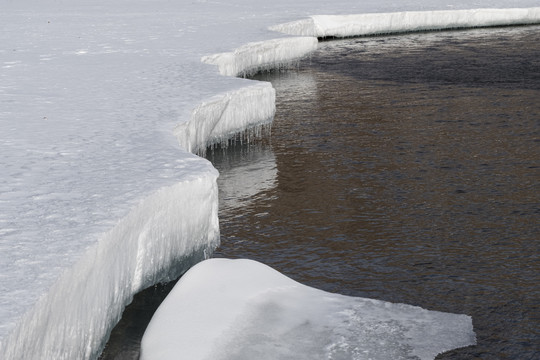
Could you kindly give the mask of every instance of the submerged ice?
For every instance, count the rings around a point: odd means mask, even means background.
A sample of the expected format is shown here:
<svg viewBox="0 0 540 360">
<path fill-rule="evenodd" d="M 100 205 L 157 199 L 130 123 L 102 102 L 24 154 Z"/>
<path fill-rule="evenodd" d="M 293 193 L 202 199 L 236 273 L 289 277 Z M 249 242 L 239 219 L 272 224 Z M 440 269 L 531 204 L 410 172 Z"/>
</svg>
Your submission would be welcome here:
<svg viewBox="0 0 540 360">
<path fill-rule="evenodd" d="M 470 316 L 430 311 L 418 307 L 329 293 L 306 286 L 296 282 L 263 264 L 250 260 L 211 259 L 198 264 L 192 268 L 182 277 L 154 315 L 143 337 L 141 360 L 158 360 L 177 359 L 179 354 L 188 359 L 367 359 L 379 360 L 419 358 L 423 360 L 432 359 L 439 353 L 456 348 L 476 344 Z"/>
<path fill-rule="evenodd" d="M 348 0 L 296 2 L 277 0 L 272 2 L 235 0 L 225 2 L 185 1 L 77 1 L 59 5 L 56 1 L 23 0 L 3 3 L 0 60 L 0 251 L 0 359 L 94 359 L 133 294 L 156 282 L 169 280 L 209 255 L 219 242 L 216 179 L 218 175 L 209 162 L 194 155 L 247 129 L 259 129 L 269 123 L 274 113 L 274 90 L 270 85 L 221 75 L 239 75 L 290 63 L 316 47 L 316 36 L 349 36 L 362 34 L 358 22 L 377 18 L 375 13 L 394 13 L 379 32 L 418 30 L 420 22 L 432 19 L 437 29 L 455 25 L 453 19 L 475 13 L 484 22 L 461 22 L 460 26 L 498 25 L 540 22 L 536 0 L 518 0 L 510 5 L 530 10 L 465 10 L 471 5 L 458 1 L 379 1 L 375 4 Z M 473 6 L 509 8 L 506 0 L 478 0 Z M 453 10 L 434 18 L 429 12 L 449 8 Z M 329 345 L 336 351 L 345 346 L 337 341 Z M 298 35 L 293 37 L 267 29 L 273 25 L 275 30 Z M 427 10 L 412 17 L 405 14 L 412 11 Z M 340 13 L 363 15 L 333 17 Z"/>
</svg>

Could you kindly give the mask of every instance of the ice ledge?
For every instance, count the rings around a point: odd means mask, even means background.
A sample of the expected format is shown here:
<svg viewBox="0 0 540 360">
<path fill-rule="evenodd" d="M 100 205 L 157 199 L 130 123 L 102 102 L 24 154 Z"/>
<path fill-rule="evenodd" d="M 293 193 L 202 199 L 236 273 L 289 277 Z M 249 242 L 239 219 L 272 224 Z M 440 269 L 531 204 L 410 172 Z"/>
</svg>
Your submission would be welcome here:
<svg viewBox="0 0 540 360">
<path fill-rule="evenodd" d="M 257 129 L 272 122 L 275 112 L 275 92 L 270 83 L 254 82 L 237 90 L 228 92 L 214 96 L 202 102 L 192 111 L 189 121 L 176 125 L 174 133 L 182 147 L 187 151 L 203 155 L 208 147 L 219 143 L 223 143 L 235 135 L 248 129 Z M 289 37 L 257 42 L 248 43 L 231 52 L 219 53 L 202 57 L 201 62 L 217 66 L 220 74 L 224 76 L 247 76 L 261 70 L 278 68 L 291 63 L 303 57 L 317 48 L 317 37 Z"/>
<path fill-rule="evenodd" d="M 432 11 L 409 11 L 389 13 L 371 13 L 352 15 L 316 15 L 309 18 L 270 27 L 271 30 L 298 36 L 311 36 L 320 38 L 331 37 L 345 37 L 392 33 L 418 31 L 462 28 L 535 24 L 540 23 L 540 6 L 531 8 L 491 9 L 450 10 Z"/>
<path fill-rule="evenodd" d="M 153 284 L 174 279 L 198 262 L 209 256 L 219 243 L 219 228 L 217 214 L 217 170 L 209 168 L 203 176 L 193 177 L 169 187 L 162 188 L 149 196 L 132 209 L 130 213 L 86 251 L 72 268 L 66 269 L 56 282 L 18 322 L 9 335 L 0 341 L 0 359 L 50 359 L 63 360 L 97 358 L 112 328 L 120 318 L 124 307 L 130 302 L 134 294 Z"/>
<path fill-rule="evenodd" d="M 175 126 L 174 133 L 182 147 L 187 151 L 203 155 L 207 147 L 218 143 L 222 143 L 234 135 L 247 129 L 266 125 L 272 121 L 275 111 L 275 91 L 270 83 L 253 82 L 253 85 L 247 86 L 240 89 L 215 96 L 201 103 L 193 110 L 190 120 Z"/>
<path fill-rule="evenodd" d="M 306 55 L 317 48 L 317 39 L 313 37 L 294 37 L 290 38 L 282 38 L 265 41 L 249 43 L 238 48 L 232 52 L 220 53 L 204 57 L 201 59 L 203 63 L 217 65 L 221 74 L 227 76 L 245 76 L 260 70 L 279 67 L 282 64 L 287 64 Z"/>
<path fill-rule="evenodd" d="M 317 48 L 317 38 L 334 37 L 344 37 L 417 31 L 510 25 L 523 25 L 540 23 L 540 6 L 532 8 L 447 10 L 433 11 L 408 11 L 389 13 L 370 13 L 351 15 L 315 15 L 310 18 L 273 26 L 269 29 L 298 37 L 282 38 L 248 43 L 232 51 L 205 56 L 200 60 L 204 63 L 216 65 L 221 75 L 228 76 L 246 76 L 258 71 L 283 66 L 305 56 Z M 270 123 L 275 112 L 275 96 L 274 91 L 269 84 L 255 84 L 238 90 L 215 96 L 201 103 L 193 110 L 190 120 L 176 126 L 174 132 L 180 143 L 187 151 L 203 155 L 207 147 L 224 141 L 243 130 Z"/>
</svg>

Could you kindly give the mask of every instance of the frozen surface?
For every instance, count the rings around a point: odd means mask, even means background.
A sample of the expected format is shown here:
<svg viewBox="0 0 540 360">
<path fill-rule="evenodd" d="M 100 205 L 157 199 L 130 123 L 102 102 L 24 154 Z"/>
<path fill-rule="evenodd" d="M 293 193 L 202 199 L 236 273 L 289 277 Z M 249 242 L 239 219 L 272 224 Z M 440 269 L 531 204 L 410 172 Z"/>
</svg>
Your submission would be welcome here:
<svg viewBox="0 0 540 360">
<path fill-rule="evenodd" d="M 212 252 L 219 240 L 217 212 L 216 172 L 207 161 L 192 154 L 245 128 L 259 128 L 270 121 L 274 112 L 274 92 L 270 85 L 221 75 L 240 75 L 257 69 L 290 64 L 317 45 L 312 37 L 293 37 L 269 30 L 270 26 L 298 21 L 318 23 L 326 35 L 335 24 L 347 23 L 347 36 L 357 20 L 310 15 L 333 15 L 484 8 L 522 8 L 538 6 L 538 0 L 419 1 L 321 1 L 249 0 L 211 1 L 121 0 L 111 1 L 3 0 L 0 21 L 0 195 L 0 359 L 94 358 L 133 293 L 155 282 L 169 279 Z M 497 12 L 497 23 L 516 23 L 516 10 Z M 409 17 L 400 14 L 398 31 L 419 28 Z M 445 27 L 446 16 L 436 19 L 436 28 Z M 529 20 L 539 15 L 536 9 L 527 15 Z M 490 12 L 483 12 L 482 19 L 489 20 Z"/>
<path fill-rule="evenodd" d="M 459 347 L 475 344 L 475 338 L 470 317 L 426 310 L 418 307 L 329 293 L 300 284 L 261 263 L 249 260 L 210 259 L 197 264 L 183 276 L 154 315 L 143 337 L 141 348 L 141 360 L 162 360 L 183 358 L 195 360 L 202 359 L 367 359 L 379 360 L 419 358 L 423 360 L 432 359 L 439 353 Z"/>
<path fill-rule="evenodd" d="M 313 36 L 321 38 L 328 37 L 342 37 L 416 31 L 494 26 L 501 25 L 517 25 L 536 24 L 540 18 L 540 7 L 534 8 L 492 9 L 458 10 L 418 11 L 407 11 L 384 13 L 378 13 L 347 15 L 315 15 L 308 18 L 283 24 L 272 26 L 271 29 L 294 35 Z"/>
</svg>

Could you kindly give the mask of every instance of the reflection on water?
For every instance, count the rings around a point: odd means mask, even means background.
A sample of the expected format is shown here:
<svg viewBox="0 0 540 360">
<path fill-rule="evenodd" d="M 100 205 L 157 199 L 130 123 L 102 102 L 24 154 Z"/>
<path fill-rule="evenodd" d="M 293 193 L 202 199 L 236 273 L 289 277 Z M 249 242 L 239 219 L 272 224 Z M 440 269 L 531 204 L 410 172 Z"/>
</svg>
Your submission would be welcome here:
<svg viewBox="0 0 540 360">
<path fill-rule="evenodd" d="M 540 27 L 523 27 L 355 39 L 322 43 L 319 51 L 295 72 L 263 74 L 258 79 L 271 81 L 278 92 L 277 111 L 270 143 L 246 149 L 236 146 L 209 156 L 221 173 L 220 188 L 227 190 L 220 200 L 222 244 L 216 256 L 252 258 L 263 262 L 301 282 L 328 291 L 417 305 L 430 309 L 472 315 L 479 345 L 440 356 L 445 359 L 531 359 L 538 355 L 540 280 L 539 242 L 540 188 Z M 228 194 L 241 193 L 240 200 Z"/>
<path fill-rule="evenodd" d="M 415 34 L 334 41 L 321 44 L 319 51 L 296 71 L 263 75 L 259 78 L 272 81 L 277 90 L 277 112 L 270 142 L 213 151 L 208 156 L 220 171 L 220 213 L 222 245 L 215 256 L 244 257 L 259 260 L 305 284 L 333 292 L 417 305 L 428 309 L 472 315 L 479 345 L 443 354 L 440 359 L 536 359 L 540 342 L 540 262 L 539 258 L 540 172 L 540 27 L 524 27 Z M 137 295 L 113 333 L 101 359 L 138 359 L 140 339 L 153 312 L 173 285 L 152 288 Z"/>
<path fill-rule="evenodd" d="M 231 149 L 224 150 L 217 148 L 210 152 L 208 158 L 214 163 L 220 163 L 219 197 L 220 209 L 222 212 L 239 211 L 257 200 L 257 195 L 264 192 L 271 191 L 276 185 L 276 177 L 277 173 L 275 157 L 270 147 L 265 147 L 260 144 L 254 144 L 243 147 L 235 147 Z"/>
</svg>

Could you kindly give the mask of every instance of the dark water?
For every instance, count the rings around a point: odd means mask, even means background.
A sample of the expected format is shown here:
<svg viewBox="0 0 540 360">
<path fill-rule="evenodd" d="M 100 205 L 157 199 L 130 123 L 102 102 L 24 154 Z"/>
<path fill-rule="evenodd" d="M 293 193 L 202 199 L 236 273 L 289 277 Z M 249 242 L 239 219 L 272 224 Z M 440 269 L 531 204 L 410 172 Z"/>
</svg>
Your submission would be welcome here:
<svg viewBox="0 0 540 360">
<path fill-rule="evenodd" d="M 401 35 L 324 42 L 317 53 L 294 70 L 259 75 L 257 79 L 271 81 L 277 92 L 277 112 L 270 138 L 250 146 L 234 146 L 208 155 L 220 172 L 220 223 L 223 243 L 214 256 L 254 258 L 305 284 L 333 292 L 417 305 L 432 310 L 471 314 L 479 345 L 445 353 L 440 359 L 540 359 L 540 26 Z M 158 288 L 139 299 L 134 315 L 125 316 L 103 359 L 136 359 L 139 338 L 129 339 L 129 325 L 136 322 L 141 336 L 152 309 L 143 303 L 157 304 L 167 289 Z"/>
</svg>

